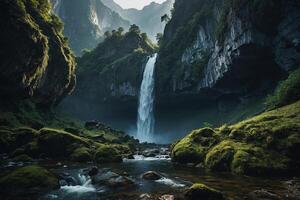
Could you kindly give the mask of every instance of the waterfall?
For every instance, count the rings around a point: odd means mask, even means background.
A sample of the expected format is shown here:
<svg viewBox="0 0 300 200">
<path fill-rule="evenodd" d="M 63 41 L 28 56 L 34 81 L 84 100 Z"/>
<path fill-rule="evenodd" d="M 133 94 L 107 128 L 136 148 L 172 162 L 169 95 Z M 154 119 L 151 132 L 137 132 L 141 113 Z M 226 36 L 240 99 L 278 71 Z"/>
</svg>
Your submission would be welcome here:
<svg viewBox="0 0 300 200">
<path fill-rule="evenodd" d="M 154 54 L 154 56 L 150 57 L 148 61 L 144 70 L 143 78 L 142 83 L 140 88 L 139 105 L 138 109 L 137 130 L 137 137 L 140 141 L 144 142 L 146 141 L 151 143 L 153 139 L 154 125 L 155 122 L 154 117 L 154 81 L 154 71 L 157 54 Z"/>
</svg>

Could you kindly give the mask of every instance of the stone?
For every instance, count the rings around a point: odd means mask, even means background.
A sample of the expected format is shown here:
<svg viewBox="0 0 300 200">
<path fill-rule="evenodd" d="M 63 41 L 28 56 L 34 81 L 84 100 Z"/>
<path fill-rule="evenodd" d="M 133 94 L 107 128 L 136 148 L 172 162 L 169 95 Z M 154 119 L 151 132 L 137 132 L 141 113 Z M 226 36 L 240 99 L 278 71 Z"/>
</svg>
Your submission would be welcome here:
<svg viewBox="0 0 300 200">
<path fill-rule="evenodd" d="M 164 195 L 160 197 L 159 196 L 159 200 L 174 200 L 174 198 L 175 200 L 174 195 Z"/>
<path fill-rule="evenodd" d="M 224 200 L 224 198 L 221 192 L 207 186 L 203 184 L 197 183 L 198 184 L 194 184 L 186 191 L 185 195 L 185 199 L 188 200 L 197 200 L 201 199 L 208 200 Z"/>
<path fill-rule="evenodd" d="M 162 178 L 163 177 L 156 172 L 152 171 L 147 171 L 149 172 L 144 173 L 142 176 L 143 179 L 148 180 L 158 180 Z"/>
<path fill-rule="evenodd" d="M 97 167 L 95 166 L 91 168 L 88 173 L 89 176 L 93 176 L 97 175 L 99 171 Z"/>
<path fill-rule="evenodd" d="M 281 198 L 279 196 L 264 189 L 259 189 L 261 190 L 256 190 L 250 193 L 249 196 L 250 200 L 280 200 Z"/>
</svg>

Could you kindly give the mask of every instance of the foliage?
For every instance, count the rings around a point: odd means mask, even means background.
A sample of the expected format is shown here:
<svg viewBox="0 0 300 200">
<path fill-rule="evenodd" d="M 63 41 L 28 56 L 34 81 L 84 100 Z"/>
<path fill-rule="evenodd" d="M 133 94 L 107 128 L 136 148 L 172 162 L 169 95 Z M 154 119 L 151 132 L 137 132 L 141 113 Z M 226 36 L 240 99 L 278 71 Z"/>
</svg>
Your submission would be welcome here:
<svg viewBox="0 0 300 200">
<path fill-rule="evenodd" d="M 300 68 L 296 70 L 292 72 L 291 72 L 287 79 L 279 83 L 274 93 L 267 98 L 266 103 L 267 104 L 269 108 L 274 108 L 286 105 L 294 102 L 300 99 Z"/>
</svg>

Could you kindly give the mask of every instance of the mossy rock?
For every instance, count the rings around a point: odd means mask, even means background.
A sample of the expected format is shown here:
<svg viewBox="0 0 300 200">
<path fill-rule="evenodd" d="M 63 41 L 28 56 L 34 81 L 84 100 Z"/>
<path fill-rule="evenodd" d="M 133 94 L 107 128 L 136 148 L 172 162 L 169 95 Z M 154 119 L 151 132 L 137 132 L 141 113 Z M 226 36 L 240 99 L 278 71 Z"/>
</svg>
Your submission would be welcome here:
<svg viewBox="0 0 300 200">
<path fill-rule="evenodd" d="M 81 137 L 76 136 L 64 131 L 55 129 L 44 128 L 39 131 L 38 145 L 41 151 L 41 153 L 43 153 L 51 158 L 62 158 L 70 156 L 70 155 L 74 150 L 80 146 L 88 146 L 90 141 L 86 139 Z"/>
<path fill-rule="evenodd" d="M 191 133 L 191 134 L 184 138 L 180 141 L 175 144 L 177 145 L 173 145 L 172 152 L 172 160 L 176 162 L 183 163 L 196 163 L 203 162 L 204 159 L 207 152 L 209 148 L 215 144 L 219 140 L 217 135 L 216 134 L 212 129 L 208 128 L 203 129 L 196 130 Z"/>
<path fill-rule="evenodd" d="M 220 143 L 214 147 L 207 153 L 205 163 L 205 167 L 211 170 L 216 171 L 230 171 L 239 174 L 255 175 L 259 175 L 275 173 L 280 173 L 288 169 L 290 165 L 290 159 L 275 152 L 271 152 L 262 148 L 252 145 L 244 143 L 237 142 L 230 140 L 225 140 Z"/>
<path fill-rule="evenodd" d="M 205 168 L 214 171 L 228 171 L 239 174 L 255 175 L 282 174 L 295 174 L 300 167 L 299 157 L 300 147 L 300 101 L 293 104 L 258 115 L 254 117 L 229 126 L 225 126 L 215 129 L 208 129 L 210 128 L 196 130 L 172 146 L 172 161 L 184 163 L 204 163 Z"/>
<path fill-rule="evenodd" d="M 216 171 L 230 171 L 230 168 L 231 162 L 235 153 L 235 150 L 233 146 L 230 141 L 224 141 L 214 147 L 207 153 L 205 161 L 205 166 L 211 170 Z"/>
<path fill-rule="evenodd" d="M 12 132 L 7 130 L 0 130 L 0 153 L 7 153 L 13 149 L 15 145 L 15 138 L 13 136 Z"/>
<path fill-rule="evenodd" d="M 97 163 L 101 163 L 118 162 L 122 162 L 122 156 L 118 150 L 114 147 L 110 145 L 106 145 L 102 144 L 97 148 L 94 158 L 95 156 L 95 160 Z"/>
<path fill-rule="evenodd" d="M 241 147 L 243 148 L 237 149 L 231 164 L 231 171 L 238 174 L 244 174 L 257 176 L 258 175 L 270 175 L 287 173 L 290 169 L 292 174 L 295 169 L 291 164 L 291 160 L 288 158 L 275 152 L 269 152 L 259 147 L 255 147 L 245 148 Z"/>
<path fill-rule="evenodd" d="M 219 191 L 209 187 L 203 184 L 197 183 L 198 184 L 194 184 L 186 191 L 185 195 L 185 199 L 188 200 L 197 200 L 201 199 L 210 200 L 225 200 L 222 193 Z"/>
<path fill-rule="evenodd" d="M 90 149 L 86 147 L 80 147 L 76 149 L 75 149 L 71 155 L 70 158 L 72 161 L 79 162 L 84 162 L 91 161 L 92 159 L 92 157 Z"/>
<path fill-rule="evenodd" d="M 31 157 L 25 154 L 20 154 L 22 155 L 19 155 L 13 158 L 12 160 L 18 162 L 32 162 L 33 160 Z"/>
<path fill-rule="evenodd" d="M 28 196 L 30 196 L 34 199 L 36 199 L 31 196 L 37 196 L 42 193 L 55 189 L 59 188 L 59 182 L 56 176 L 44 168 L 37 166 L 26 166 L 28 167 L 23 167 L 15 170 L 15 171 L 9 173 L 3 177 L 0 178 L 0 194 L 6 197 L 12 197 L 9 199 L 20 199 L 21 196 L 24 199 L 29 199 Z"/>
</svg>

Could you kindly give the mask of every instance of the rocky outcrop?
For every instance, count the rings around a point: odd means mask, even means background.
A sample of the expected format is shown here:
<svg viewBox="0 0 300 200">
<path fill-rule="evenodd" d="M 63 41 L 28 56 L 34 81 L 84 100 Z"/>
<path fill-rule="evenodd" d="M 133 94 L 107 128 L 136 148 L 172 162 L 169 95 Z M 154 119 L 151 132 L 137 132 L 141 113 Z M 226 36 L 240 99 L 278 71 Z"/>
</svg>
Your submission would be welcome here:
<svg viewBox="0 0 300 200">
<path fill-rule="evenodd" d="M 120 15 L 104 5 L 100 0 L 51 0 L 53 5 L 53 12 L 57 14 L 61 18 L 64 23 L 65 27 L 64 32 L 69 39 L 71 47 L 77 55 L 80 55 L 82 50 L 86 48 L 88 49 L 92 49 L 97 46 L 98 43 L 103 40 L 103 38 L 105 31 L 110 31 L 117 28 L 122 27 L 126 29 L 128 28 L 130 24 L 129 21 L 123 19 Z"/>
<path fill-rule="evenodd" d="M 216 91 L 220 94 L 236 94 L 240 96 L 245 96 L 271 87 L 283 75 L 299 66 L 300 62 L 299 42 L 300 38 L 300 22 L 295 19 L 300 19 L 299 3 L 293 0 L 285 1 L 280 0 L 259 2 L 253 2 L 241 0 L 235 1 L 226 0 L 218 1 L 209 1 L 205 0 L 188 2 L 177 0 L 175 6 L 172 20 L 166 25 L 163 44 L 160 51 L 157 63 L 157 94 L 161 101 L 166 96 L 175 96 L 187 94 L 194 94 L 199 95 L 203 90 L 208 88 Z"/>
<path fill-rule="evenodd" d="M 56 16 L 50 14 L 50 6 L 49 2 L 45 0 L 31 1 L 22 0 L 18 1 L 11 1 L 5 0 L 0 3 L 1 42 L 0 59 L 1 59 L 0 70 L 0 93 L 2 101 L 7 100 L 11 102 L 19 99 L 30 98 L 39 104 L 49 106 L 59 103 L 63 97 L 70 93 L 74 89 L 75 83 L 75 63 L 73 55 L 68 46 L 66 40 L 62 34 L 62 24 Z"/>
<path fill-rule="evenodd" d="M 73 113 L 77 112 L 77 116 L 83 117 L 86 109 L 90 112 L 86 114 L 89 118 L 84 119 L 94 119 L 89 117 L 91 117 L 96 109 L 102 108 L 108 110 L 102 111 L 97 110 L 98 113 L 112 115 L 120 113 L 122 109 L 136 110 L 137 104 L 137 99 L 139 92 L 140 84 L 142 80 L 143 72 L 145 66 L 149 55 L 153 54 L 156 48 L 147 37 L 146 34 L 141 33 L 137 26 L 132 26 L 129 32 L 123 34 L 123 30 L 119 30 L 112 33 L 108 36 L 103 43 L 100 43 L 96 49 L 90 52 L 85 54 L 82 58 L 78 59 L 78 82 L 77 87 L 73 95 L 65 101 L 64 109 L 68 109 L 68 112 Z M 95 118 L 98 120 L 108 120 L 104 118 Z M 77 108 L 75 106 L 77 105 L 81 105 Z"/>
</svg>

